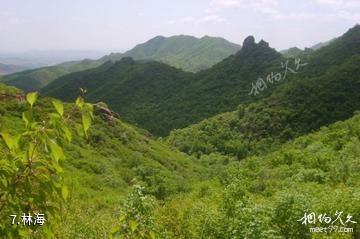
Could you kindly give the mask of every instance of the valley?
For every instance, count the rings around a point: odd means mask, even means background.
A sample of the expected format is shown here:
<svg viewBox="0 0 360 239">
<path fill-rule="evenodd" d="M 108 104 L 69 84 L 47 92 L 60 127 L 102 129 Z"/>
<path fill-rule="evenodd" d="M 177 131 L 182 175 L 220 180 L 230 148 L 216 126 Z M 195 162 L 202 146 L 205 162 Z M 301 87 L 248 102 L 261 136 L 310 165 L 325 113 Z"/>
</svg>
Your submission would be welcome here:
<svg viewBox="0 0 360 239">
<path fill-rule="evenodd" d="M 235 1 L 213 1 L 205 11 L 212 14 L 170 19 L 162 28 L 148 15 L 152 5 L 136 13 L 129 3 L 126 14 L 118 4 L 114 16 L 106 4 L 87 9 L 89 15 L 80 17 L 54 10 L 63 6 L 47 8 L 53 15 L 46 18 L 57 23 L 56 36 L 71 29 L 78 31 L 77 37 L 64 37 L 62 45 L 51 42 L 44 46 L 69 46 L 73 44 L 107 47 L 135 45 L 126 51 L 100 54 L 97 47 L 92 51 L 78 50 L 61 53 L 63 60 L 55 62 L 57 54 L 49 52 L 54 64 L 25 67 L 13 64 L 0 64 L 0 238 L 59 238 L 186 239 L 316 239 L 335 238 L 360 239 L 360 25 L 356 24 L 335 37 L 331 34 L 318 34 L 319 29 L 309 29 L 320 43 L 301 48 L 295 44 L 311 42 L 303 34 L 305 27 L 294 37 L 294 27 L 281 38 L 275 34 L 277 28 L 267 25 L 257 16 L 256 26 L 230 22 L 235 15 L 230 12 L 226 19 L 215 14 L 224 11 L 240 11 L 250 15 L 253 11 L 241 9 L 245 6 L 273 17 L 272 21 L 306 19 L 313 15 L 277 15 L 277 1 L 257 1 L 250 3 Z M 201 29 L 218 29 L 219 25 L 223 34 L 231 39 L 243 39 L 241 45 L 220 37 L 207 36 Z M 193 34 L 170 34 L 190 23 Z M 128 32 L 129 20 L 136 26 L 147 19 L 146 27 Z M 90 60 L 82 57 L 73 60 L 71 52 L 94 56 Z M 93 21 L 95 14 L 97 21 L 110 21 L 100 27 Z M 9 27 L 27 23 L 20 21 L 8 22 Z M 335 7 L 349 7 L 342 1 L 336 1 Z M 74 9 L 93 6 L 73 3 Z M 129 34 L 115 39 L 116 31 Z M 172 3 L 171 11 L 185 5 Z M 80 33 L 84 27 L 88 27 L 83 41 Z M 17 43 L 4 39 L 5 46 Z M 259 30 L 271 39 L 264 40 Z M 343 13 L 347 20 L 354 15 Z M 321 19 L 311 24 L 323 24 Z M 142 40 L 136 46 L 133 39 Z M 47 28 L 49 36 L 55 33 Z M 161 28 L 167 34 L 159 35 Z M 263 3 L 268 8 L 258 8 Z M 324 4 L 320 1 L 309 5 Z M 332 32 L 324 27 L 321 31 Z M 5 13 L 0 12 L 0 20 Z"/>
</svg>

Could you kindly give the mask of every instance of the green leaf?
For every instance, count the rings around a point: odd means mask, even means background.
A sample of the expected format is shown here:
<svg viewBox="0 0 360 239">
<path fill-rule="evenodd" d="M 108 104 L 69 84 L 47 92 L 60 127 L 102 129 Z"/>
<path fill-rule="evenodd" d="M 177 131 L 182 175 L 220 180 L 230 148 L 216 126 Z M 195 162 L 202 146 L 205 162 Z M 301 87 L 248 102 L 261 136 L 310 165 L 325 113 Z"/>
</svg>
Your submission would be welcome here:
<svg viewBox="0 0 360 239">
<path fill-rule="evenodd" d="M 60 116 L 63 116 L 64 111 L 64 107 L 62 102 L 58 100 L 54 99 L 53 101 L 52 99 L 52 104 L 53 104 L 56 110 Z"/>
<path fill-rule="evenodd" d="M 68 190 L 67 186 L 62 186 L 61 191 L 62 196 L 65 201 L 68 197 Z"/>
<path fill-rule="evenodd" d="M 82 125 L 78 124 L 75 124 L 75 127 L 77 132 L 80 137 L 84 137 L 84 133 Z"/>
<path fill-rule="evenodd" d="M 86 134 L 91 125 L 91 115 L 88 113 L 86 112 L 82 114 L 82 121 L 83 127 L 85 134 Z"/>
<path fill-rule="evenodd" d="M 5 188 L 8 186 L 8 182 L 5 178 L 1 178 L 0 181 Z"/>
<path fill-rule="evenodd" d="M 72 134 L 70 130 L 64 125 L 62 126 L 61 127 L 61 128 L 68 142 L 70 143 L 72 139 Z"/>
<path fill-rule="evenodd" d="M 30 104 L 31 108 L 32 108 L 34 103 L 36 102 L 38 95 L 38 93 L 36 92 L 31 92 L 27 94 L 26 97 L 27 102 Z"/>
<path fill-rule="evenodd" d="M 83 109 L 84 101 L 83 97 L 79 96 L 76 100 L 75 102 L 76 106 L 77 106 L 81 109 L 82 107 Z"/>
<path fill-rule="evenodd" d="M 125 221 L 126 217 L 123 215 L 119 218 L 119 222 L 122 223 Z"/>
<path fill-rule="evenodd" d="M 113 235 L 119 232 L 120 229 L 119 226 L 116 226 L 110 229 L 112 230 L 110 231 L 111 235 Z"/>
<path fill-rule="evenodd" d="M 1 133 L 1 135 L 4 140 L 6 144 L 9 149 L 12 149 L 13 141 L 12 137 L 7 133 Z"/>
<path fill-rule="evenodd" d="M 54 164 L 53 166 L 56 172 L 58 173 L 62 173 L 63 171 L 63 170 L 60 166 L 59 164 Z"/>
<path fill-rule="evenodd" d="M 32 121 L 33 119 L 33 115 L 32 110 L 30 110 L 23 112 L 22 117 L 22 118 L 24 121 L 27 128 L 28 126 Z"/>
<path fill-rule="evenodd" d="M 13 137 L 7 133 L 0 133 L 0 134 L 4 140 L 7 147 L 11 150 L 18 147 L 18 143 L 20 139 L 21 135 L 17 135 Z"/>
<path fill-rule="evenodd" d="M 154 231 L 150 231 L 149 234 L 149 235 L 151 239 L 155 239 L 156 238 L 155 233 Z"/>
<path fill-rule="evenodd" d="M 27 151 L 27 156 L 30 160 L 31 157 L 36 157 L 37 151 L 36 153 L 36 148 L 33 142 L 29 142 L 28 148 Z"/>
<path fill-rule="evenodd" d="M 65 156 L 61 147 L 54 142 L 53 140 L 49 140 L 49 144 L 51 151 L 51 153 L 54 159 L 57 161 L 60 159 L 65 159 Z"/>
<path fill-rule="evenodd" d="M 90 115 L 92 118 L 93 116 L 93 104 L 89 103 L 85 103 L 85 108 Z"/>
<path fill-rule="evenodd" d="M 138 223 L 136 221 L 130 220 L 129 223 L 131 231 L 134 232 L 136 229 L 138 225 Z"/>
</svg>

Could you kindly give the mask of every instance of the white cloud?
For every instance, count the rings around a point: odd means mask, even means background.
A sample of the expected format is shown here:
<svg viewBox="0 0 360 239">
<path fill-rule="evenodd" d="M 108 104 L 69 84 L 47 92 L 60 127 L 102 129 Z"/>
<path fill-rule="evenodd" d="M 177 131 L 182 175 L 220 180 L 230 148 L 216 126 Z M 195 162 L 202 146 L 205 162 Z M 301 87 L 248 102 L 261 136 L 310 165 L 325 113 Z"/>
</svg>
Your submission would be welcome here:
<svg viewBox="0 0 360 239">
<path fill-rule="evenodd" d="M 279 5 L 278 1 L 276 0 L 212 0 L 210 3 L 210 9 L 215 9 L 219 10 L 225 8 L 238 8 L 242 7 L 247 8 L 254 6 L 260 6 L 267 7 L 272 6 L 274 7 Z"/>
<path fill-rule="evenodd" d="M 280 15 L 280 11 L 278 10 L 278 6 L 279 4 L 277 0 L 256 0 L 258 1 L 254 1 L 250 7 L 252 7 L 254 11 L 265 15 L 269 15 L 271 17 L 276 18 Z"/>
<path fill-rule="evenodd" d="M 209 15 L 204 17 L 203 17 L 199 19 L 198 20 L 199 23 L 223 23 L 227 21 L 226 19 L 217 15 Z"/>
<path fill-rule="evenodd" d="M 341 19 L 346 20 L 353 22 L 360 22 L 360 14 L 356 13 L 352 13 L 347 11 L 337 11 L 339 12 L 322 14 L 314 13 L 302 12 L 294 13 L 282 14 L 274 15 L 274 19 L 277 20 L 298 20 L 303 21 L 308 20 L 312 21 L 316 20 L 316 21 L 320 20 L 322 21 L 337 20 Z"/>
<path fill-rule="evenodd" d="M 282 14 L 280 13 L 276 15 L 274 15 L 274 19 L 281 20 L 313 20 L 319 18 L 319 15 L 314 13 L 302 12 L 298 12 L 296 13 L 290 13 Z"/>
<path fill-rule="evenodd" d="M 172 25 L 176 23 L 176 21 L 174 20 L 170 20 L 166 22 L 168 23 L 166 24 Z"/>
<path fill-rule="evenodd" d="M 360 1 L 358 0 L 312 0 L 316 3 L 320 5 L 325 5 L 333 9 L 333 13 L 329 13 L 324 17 L 333 18 L 338 18 L 354 22 L 360 22 L 360 13 L 359 15 Z"/>
<path fill-rule="evenodd" d="M 212 0 L 209 5 L 206 11 L 208 13 L 215 13 L 221 11 L 222 9 L 226 9 L 239 8 L 243 6 L 244 5 L 244 1 L 242 0 Z"/>
<path fill-rule="evenodd" d="M 252 1 L 254 2 L 261 5 L 267 5 L 278 6 L 279 4 L 280 3 L 276 0 L 258 0 L 256 1 Z"/>
<path fill-rule="evenodd" d="M 333 5 L 337 6 L 342 4 L 342 0 L 316 0 L 316 2 L 322 4 Z"/>
<path fill-rule="evenodd" d="M 194 23 L 196 20 L 194 17 L 188 16 L 183 18 L 182 17 L 181 22 L 188 23 Z"/>
<path fill-rule="evenodd" d="M 335 17 L 342 18 L 346 20 L 348 20 L 356 22 L 360 22 L 360 14 L 358 13 L 351 13 L 347 11 L 339 11 L 338 13 L 334 14 Z"/>
<path fill-rule="evenodd" d="M 359 8 L 360 6 L 360 1 L 358 0 L 313 0 L 318 4 L 327 5 L 331 7 L 340 9 L 351 8 Z"/>
<path fill-rule="evenodd" d="M 179 21 L 177 22 L 185 23 L 197 24 L 214 23 L 226 23 L 227 21 L 226 19 L 218 15 L 212 14 L 213 15 L 208 15 L 201 17 L 196 18 L 191 16 L 187 16 L 183 18 Z M 176 22 L 177 21 L 170 21 L 167 23 L 171 24 L 175 24 Z"/>
<path fill-rule="evenodd" d="M 209 7 L 207 10 L 208 13 L 213 13 L 218 12 L 222 10 L 229 9 L 238 9 L 254 11 L 262 14 L 271 15 L 275 15 L 279 14 L 278 7 L 279 3 L 278 0 L 212 0 L 210 3 Z"/>
<path fill-rule="evenodd" d="M 234 7 L 241 7 L 243 3 L 243 1 L 241 0 L 213 0 L 210 5 L 217 7 L 231 8 Z"/>
<path fill-rule="evenodd" d="M 255 10 L 263 14 L 273 15 L 275 16 L 279 14 L 280 14 L 278 10 L 276 8 L 268 7 L 260 7 L 262 8 L 257 8 L 259 9 Z"/>
</svg>

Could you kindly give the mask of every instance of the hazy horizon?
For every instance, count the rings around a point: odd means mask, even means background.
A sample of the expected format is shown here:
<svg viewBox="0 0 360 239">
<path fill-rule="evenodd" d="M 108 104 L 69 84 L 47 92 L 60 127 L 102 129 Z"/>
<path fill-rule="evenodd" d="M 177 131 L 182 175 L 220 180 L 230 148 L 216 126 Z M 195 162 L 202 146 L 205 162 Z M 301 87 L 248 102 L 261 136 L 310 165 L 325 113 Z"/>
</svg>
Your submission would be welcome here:
<svg viewBox="0 0 360 239">
<path fill-rule="evenodd" d="M 350 0 L 308 0 L 300 2 L 281 0 L 208 0 L 172 2 L 161 0 L 151 1 L 139 0 L 130 2 L 111 0 L 105 0 L 101 2 L 92 0 L 80 0 L 76 1 L 64 0 L 47 1 L 43 0 L 22 1 L 18 0 L 3 0 L 0 12 L 0 31 L 5 37 L 0 38 L 0 53 L 11 53 L 33 51 L 88 51 L 109 53 L 114 52 L 123 52 L 158 35 L 167 37 L 175 35 L 189 35 L 197 37 L 210 36 L 223 38 L 237 44 L 241 44 L 246 36 L 253 35 L 258 42 L 262 39 L 269 42 L 270 46 L 278 50 L 296 47 L 303 48 L 338 37 L 356 24 L 360 22 L 360 1 Z"/>
</svg>

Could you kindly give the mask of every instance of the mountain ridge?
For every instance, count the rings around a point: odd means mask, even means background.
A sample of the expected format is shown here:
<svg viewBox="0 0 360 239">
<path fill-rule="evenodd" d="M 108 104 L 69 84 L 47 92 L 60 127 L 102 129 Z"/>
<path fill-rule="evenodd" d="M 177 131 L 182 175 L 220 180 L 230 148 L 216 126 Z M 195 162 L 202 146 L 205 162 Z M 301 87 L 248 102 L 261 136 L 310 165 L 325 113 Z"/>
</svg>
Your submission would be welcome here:
<svg viewBox="0 0 360 239">
<path fill-rule="evenodd" d="M 101 59 L 105 61 L 109 60 L 116 61 L 126 56 L 134 58 L 136 60 L 154 60 L 162 62 L 186 71 L 195 72 L 208 68 L 232 54 L 236 53 L 241 47 L 238 45 L 230 42 L 223 38 L 206 36 L 199 38 L 187 35 L 177 35 L 166 37 L 159 35 L 143 43 L 136 45 L 135 47 L 124 53 L 114 53 Z"/>
<path fill-rule="evenodd" d="M 128 75 L 115 69 L 116 65 L 106 73 L 93 74 L 86 72 L 68 75 L 58 79 L 44 88 L 41 92 L 45 94 L 68 100 L 75 96 L 79 87 L 88 89 L 88 100 L 93 101 L 105 101 L 113 109 L 124 116 L 128 121 L 145 128 L 158 135 L 166 135 L 171 128 L 180 128 L 215 114 L 233 109 L 239 103 L 254 100 L 249 94 L 252 82 L 260 75 L 268 73 L 279 67 L 283 56 L 275 50 L 269 47 L 268 43 L 262 40 L 257 44 L 253 38 L 251 41 L 245 40 L 243 48 L 235 54 L 225 59 L 208 69 L 195 74 L 173 69 L 164 64 L 157 64 L 149 62 L 135 62 L 133 66 L 136 70 Z M 123 85 L 126 78 L 128 82 L 138 82 L 145 78 L 152 84 L 152 92 L 145 87 L 145 80 L 141 88 L 133 88 Z M 102 94 L 95 94 L 94 91 L 100 92 L 93 86 L 92 82 L 104 82 L 109 87 L 101 86 L 103 90 Z M 270 93 L 270 89 L 259 97 L 263 97 Z M 112 87 L 106 83 L 106 79 L 113 83 Z M 172 79 L 168 72 L 173 73 L 176 79 Z M 167 87 L 165 91 L 162 90 L 164 83 Z M 148 65 L 152 65 L 156 68 L 151 69 Z M 146 69 L 146 73 L 142 72 L 142 68 Z M 128 90 L 121 90 L 122 86 Z M 116 87 L 120 91 L 113 91 Z M 66 84 L 63 88 L 59 85 Z M 56 92 L 51 89 L 56 87 Z M 220 96 L 214 98 L 214 94 Z M 122 65 L 121 60 L 118 66 Z M 70 97 L 69 92 L 72 92 Z"/>
<path fill-rule="evenodd" d="M 2 75 L 6 75 L 11 74 L 15 72 L 24 70 L 28 69 L 26 67 L 12 64 L 4 64 L 0 62 L 0 76 Z"/>
<path fill-rule="evenodd" d="M 294 138 L 308 133 L 335 122 L 349 118 L 360 108 L 360 97 L 358 93 L 360 89 L 360 74 L 359 70 L 360 56 L 360 27 L 356 26 L 327 46 L 313 52 L 309 55 L 306 67 L 285 84 L 280 85 L 272 91 L 270 96 L 257 101 L 238 105 L 237 111 L 228 112 L 205 119 L 199 123 L 186 128 L 172 131 L 167 139 L 170 144 L 184 152 L 197 155 L 216 153 L 231 154 L 235 155 L 240 159 L 250 155 L 257 154 L 276 149 L 285 142 Z M 325 55 L 328 59 L 322 59 Z"/>
<path fill-rule="evenodd" d="M 241 47 L 220 37 L 211 37 L 207 36 L 200 38 L 184 35 L 167 37 L 158 36 L 149 40 L 145 43 L 139 44 L 125 53 L 111 53 L 96 60 L 87 60 L 67 62 L 53 66 L 40 68 L 29 71 L 20 72 L 3 77 L 0 81 L 20 88 L 26 91 L 31 91 L 38 90 L 54 80 L 67 74 L 93 68 L 99 66 L 107 61 L 117 61 L 124 57 L 132 57 L 135 59 L 148 61 L 155 60 L 167 63 L 175 67 L 184 69 L 188 71 L 197 71 L 208 68 L 232 54 L 234 54 Z"/>
</svg>

